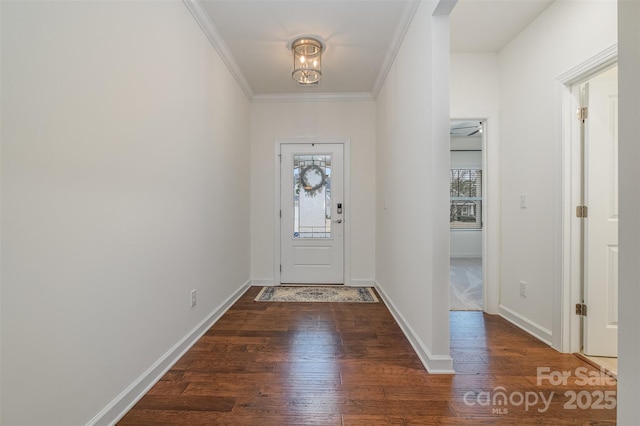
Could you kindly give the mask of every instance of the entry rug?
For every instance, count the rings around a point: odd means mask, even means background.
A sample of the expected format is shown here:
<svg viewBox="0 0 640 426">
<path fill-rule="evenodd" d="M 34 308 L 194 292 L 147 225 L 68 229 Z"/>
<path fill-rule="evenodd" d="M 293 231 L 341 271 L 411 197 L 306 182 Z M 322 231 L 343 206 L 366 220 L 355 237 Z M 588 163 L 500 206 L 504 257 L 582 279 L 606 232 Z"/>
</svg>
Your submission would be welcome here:
<svg viewBox="0 0 640 426">
<path fill-rule="evenodd" d="M 372 289 L 367 287 L 319 286 L 271 286 L 263 288 L 255 299 L 255 301 L 262 302 L 340 302 L 363 303 L 377 303 L 378 299 Z"/>
</svg>

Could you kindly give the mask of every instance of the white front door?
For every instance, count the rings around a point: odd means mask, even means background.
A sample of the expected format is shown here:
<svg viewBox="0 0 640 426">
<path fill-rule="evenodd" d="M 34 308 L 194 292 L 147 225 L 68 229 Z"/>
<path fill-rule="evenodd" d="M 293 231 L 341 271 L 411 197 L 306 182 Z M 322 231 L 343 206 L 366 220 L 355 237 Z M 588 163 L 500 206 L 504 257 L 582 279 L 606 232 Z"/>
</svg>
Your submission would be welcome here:
<svg viewBox="0 0 640 426">
<path fill-rule="evenodd" d="M 344 190 L 343 144 L 301 143 L 303 144 L 281 144 L 280 202 L 281 222 L 281 267 L 280 282 L 288 284 L 344 284 L 344 212 L 346 208 L 343 198 Z"/>
<path fill-rule="evenodd" d="M 584 353 L 588 355 L 617 357 L 618 336 L 618 141 L 617 128 L 618 108 L 617 75 L 615 67 L 587 82 L 588 104 L 588 116 L 585 122 L 585 179 L 586 187 L 585 200 L 588 210 L 585 225 L 585 302 L 587 309 L 584 325 Z"/>
</svg>

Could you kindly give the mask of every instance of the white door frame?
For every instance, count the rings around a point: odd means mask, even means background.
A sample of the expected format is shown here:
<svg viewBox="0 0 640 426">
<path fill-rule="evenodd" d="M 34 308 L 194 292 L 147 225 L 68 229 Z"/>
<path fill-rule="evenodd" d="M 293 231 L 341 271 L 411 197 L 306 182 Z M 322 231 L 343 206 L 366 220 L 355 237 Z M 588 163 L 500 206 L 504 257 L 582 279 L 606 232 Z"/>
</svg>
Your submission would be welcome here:
<svg viewBox="0 0 640 426">
<path fill-rule="evenodd" d="M 450 121 L 478 121 L 483 123 L 482 149 L 483 175 L 482 189 L 483 197 L 482 222 L 483 222 L 482 237 L 483 307 L 483 311 L 492 314 L 498 314 L 499 306 L 499 297 L 500 283 L 499 278 L 500 262 L 499 249 L 500 245 L 499 220 L 500 211 L 499 188 L 500 183 L 499 174 L 499 148 L 497 144 L 498 131 L 494 127 L 494 120 L 489 118 L 467 117 L 463 118 L 451 117 Z"/>
<path fill-rule="evenodd" d="M 560 285 L 554 290 L 553 321 L 553 346 L 560 351 L 570 353 L 580 352 L 582 327 L 580 317 L 575 314 L 575 305 L 581 301 L 581 290 L 580 275 L 581 271 L 580 246 L 581 235 L 580 221 L 575 214 L 575 207 L 579 205 L 581 184 L 580 161 L 580 124 L 575 114 L 580 102 L 572 92 L 572 86 L 583 83 L 617 62 L 618 50 L 616 44 L 563 74 L 557 78 L 560 104 L 560 124 L 562 167 L 562 193 L 561 272 Z"/>
<path fill-rule="evenodd" d="M 351 268 L 350 264 L 351 252 L 351 220 L 350 171 L 350 139 L 346 137 L 324 138 L 301 137 L 299 138 L 288 138 L 276 139 L 274 145 L 274 207 L 273 211 L 274 223 L 274 285 L 281 285 L 281 279 L 280 267 L 281 263 L 281 217 L 280 219 L 281 185 L 280 181 L 281 173 L 281 162 L 280 151 L 281 145 L 288 144 L 342 144 L 344 148 L 343 154 L 344 174 L 343 182 L 344 188 L 344 198 L 343 196 L 344 210 L 343 216 L 344 224 L 343 230 L 344 258 L 344 285 L 347 286 L 353 285 L 351 281 Z"/>
</svg>

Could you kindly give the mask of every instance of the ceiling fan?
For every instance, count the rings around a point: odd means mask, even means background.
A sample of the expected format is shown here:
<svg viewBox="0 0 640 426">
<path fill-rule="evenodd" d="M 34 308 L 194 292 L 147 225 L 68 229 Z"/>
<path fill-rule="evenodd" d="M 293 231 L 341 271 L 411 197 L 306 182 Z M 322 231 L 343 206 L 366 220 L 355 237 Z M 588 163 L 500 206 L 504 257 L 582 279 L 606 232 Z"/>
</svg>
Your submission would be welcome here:
<svg viewBox="0 0 640 426">
<path fill-rule="evenodd" d="M 482 122 L 474 123 L 476 122 L 464 122 L 462 123 L 458 123 L 458 126 L 451 127 L 450 135 L 465 136 L 472 136 L 482 131 Z"/>
</svg>

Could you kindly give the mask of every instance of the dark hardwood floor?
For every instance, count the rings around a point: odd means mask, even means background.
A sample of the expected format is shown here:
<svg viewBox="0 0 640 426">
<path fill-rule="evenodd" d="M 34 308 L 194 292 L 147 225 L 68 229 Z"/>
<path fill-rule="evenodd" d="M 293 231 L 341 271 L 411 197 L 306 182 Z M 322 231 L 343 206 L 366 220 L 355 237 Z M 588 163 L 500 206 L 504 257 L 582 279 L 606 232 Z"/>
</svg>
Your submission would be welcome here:
<svg viewBox="0 0 640 426">
<path fill-rule="evenodd" d="M 559 353 L 498 317 L 475 312 L 451 312 L 451 350 L 457 375 L 431 375 L 426 371 L 384 304 L 253 302 L 260 287 L 252 287 L 242 297 L 139 402 L 121 421 L 120 425 L 319 425 L 378 425 L 501 424 L 512 425 L 535 424 L 615 424 L 615 398 L 616 384 L 576 357 Z M 537 377 L 538 367 L 547 369 L 544 376 Z M 563 384 L 561 371 L 569 374 Z"/>
</svg>

